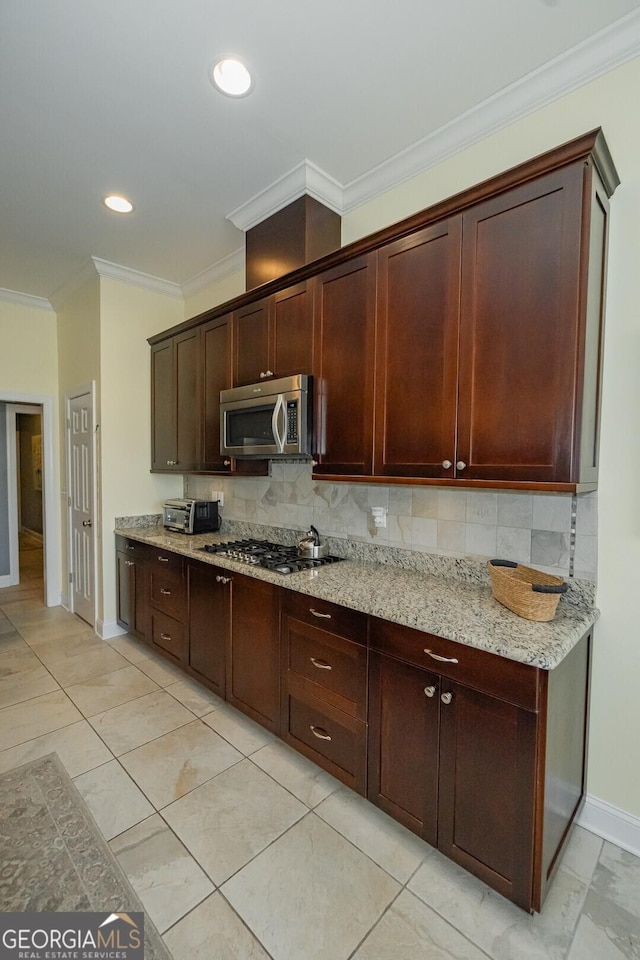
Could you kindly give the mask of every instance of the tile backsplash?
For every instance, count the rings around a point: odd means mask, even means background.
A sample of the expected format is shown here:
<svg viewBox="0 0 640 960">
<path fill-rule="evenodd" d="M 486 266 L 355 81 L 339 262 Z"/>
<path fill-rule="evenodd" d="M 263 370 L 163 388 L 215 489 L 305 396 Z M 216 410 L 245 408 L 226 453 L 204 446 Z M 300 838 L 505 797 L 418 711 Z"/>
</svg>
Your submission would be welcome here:
<svg viewBox="0 0 640 960">
<path fill-rule="evenodd" d="M 223 518 L 305 531 L 312 522 L 323 535 L 454 557 L 503 558 L 531 565 L 566 578 L 572 572 L 576 578 L 595 581 L 597 569 L 597 494 L 552 494 L 402 485 L 338 483 L 314 480 L 308 463 L 271 463 L 269 478 L 225 478 L 202 476 L 185 476 L 184 495 L 209 500 L 220 490 L 224 495 Z M 371 507 L 386 509 L 386 527 L 376 527 Z"/>
</svg>

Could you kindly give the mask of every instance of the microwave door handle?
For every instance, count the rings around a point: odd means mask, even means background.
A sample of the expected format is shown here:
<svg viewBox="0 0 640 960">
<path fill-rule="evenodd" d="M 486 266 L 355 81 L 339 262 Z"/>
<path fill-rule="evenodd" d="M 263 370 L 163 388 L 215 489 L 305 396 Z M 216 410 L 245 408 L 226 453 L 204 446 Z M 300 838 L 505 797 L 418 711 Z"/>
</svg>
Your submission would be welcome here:
<svg viewBox="0 0 640 960">
<path fill-rule="evenodd" d="M 281 394 L 277 397 L 272 416 L 272 429 L 278 452 L 283 454 L 285 445 L 286 435 L 285 431 L 286 427 L 285 405 L 283 395 Z M 281 434 L 278 428 L 279 415 L 282 411 L 282 423 L 283 429 Z"/>
</svg>

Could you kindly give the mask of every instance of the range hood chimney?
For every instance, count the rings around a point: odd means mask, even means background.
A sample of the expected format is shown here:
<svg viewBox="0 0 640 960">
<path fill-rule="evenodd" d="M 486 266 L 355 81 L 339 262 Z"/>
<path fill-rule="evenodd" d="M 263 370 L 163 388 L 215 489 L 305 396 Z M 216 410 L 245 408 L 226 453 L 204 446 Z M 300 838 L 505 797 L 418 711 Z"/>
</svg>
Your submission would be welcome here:
<svg viewBox="0 0 640 960">
<path fill-rule="evenodd" d="M 305 194 L 245 232 L 246 268 L 245 289 L 249 290 L 292 271 L 334 251 L 341 246 L 341 216 L 309 195 Z"/>
</svg>

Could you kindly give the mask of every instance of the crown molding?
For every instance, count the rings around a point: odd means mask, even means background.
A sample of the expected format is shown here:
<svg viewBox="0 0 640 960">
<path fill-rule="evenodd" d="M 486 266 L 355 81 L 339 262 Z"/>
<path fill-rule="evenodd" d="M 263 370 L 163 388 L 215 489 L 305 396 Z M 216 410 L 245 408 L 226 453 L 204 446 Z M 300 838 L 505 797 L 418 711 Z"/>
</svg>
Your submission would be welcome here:
<svg viewBox="0 0 640 960">
<path fill-rule="evenodd" d="M 182 286 L 182 295 L 185 300 L 199 293 L 207 287 L 222 280 L 231 275 L 242 272 L 244 276 L 245 264 L 245 248 L 239 248 L 186 281 Z"/>
<path fill-rule="evenodd" d="M 419 141 L 350 182 L 344 188 L 344 212 L 348 212 L 469 147 L 485 138 L 609 71 L 640 55 L 640 11 L 634 11 L 480 103 Z"/>
<path fill-rule="evenodd" d="M 239 230 L 247 231 L 306 193 L 341 216 L 343 211 L 343 188 L 340 183 L 309 160 L 304 160 L 249 200 L 232 211 L 226 216 Z"/>
<path fill-rule="evenodd" d="M 48 311 L 53 311 L 53 307 L 50 301 L 45 298 L 35 296 L 3 288 L 0 288 L 0 301 L 2 301 L 26 307 L 40 309 Z"/>
<path fill-rule="evenodd" d="M 102 278 L 114 279 L 126 283 L 179 300 L 183 299 L 182 290 L 179 284 L 169 281 L 114 263 L 95 257 L 91 257 L 96 273 Z"/>
</svg>

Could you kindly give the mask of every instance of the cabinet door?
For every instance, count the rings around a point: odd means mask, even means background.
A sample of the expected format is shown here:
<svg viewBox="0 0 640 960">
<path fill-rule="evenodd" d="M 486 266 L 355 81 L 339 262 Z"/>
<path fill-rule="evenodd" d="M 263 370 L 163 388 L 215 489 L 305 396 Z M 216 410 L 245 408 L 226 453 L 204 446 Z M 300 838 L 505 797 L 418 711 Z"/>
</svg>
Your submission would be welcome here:
<svg viewBox="0 0 640 960">
<path fill-rule="evenodd" d="M 455 457 L 455 438 L 461 235 L 461 219 L 459 215 L 387 245 L 378 252 L 378 295 L 376 349 L 376 407 L 375 474 L 381 476 L 427 477 L 452 477 Z"/>
<path fill-rule="evenodd" d="M 370 655 L 369 688 L 368 798 L 397 820 L 435 846 L 437 842 L 439 708 L 439 676 L 372 651 Z"/>
<path fill-rule="evenodd" d="M 226 315 L 203 325 L 201 329 L 202 399 L 202 412 L 200 466 L 201 470 L 230 472 L 230 460 L 220 455 L 220 391 L 231 387 L 231 315 Z"/>
<path fill-rule="evenodd" d="M 441 702 L 440 773 L 438 804 L 438 849 L 507 897 L 526 909 L 531 908 L 533 855 L 536 739 L 536 714 L 459 684 L 442 680 L 442 694 L 451 696 L 450 703 Z"/>
<path fill-rule="evenodd" d="M 172 338 L 151 346 L 151 420 L 152 442 L 152 470 L 171 470 L 171 462 L 177 459 L 176 444 L 176 415 L 174 369 L 174 342 Z"/>
<path fill-rule="evenodd" d="M 198 462 L 200 407 L 199 374 L 200 360 L 200 329 L 196 328 L 175 337 L 176 440 L 176 461 L 174 468 L 181 473 L 196 469 Z"/>
<path fill-rule="evenodd" d="M 570 482 L 576 466 L 573 462 L 574 424 L 580 413 L 576 408 L 578 317 L 581 295 L 580 272 L 583 178 L 583 163 L 557 171 L 481 203 L 464 213 L 461 308 L 459 410 L 457 460 L 464 464 L 456 475 L 468 479 Z"/>
<path fill-rule="evenodd" d="M 225 698 L 225 657 L 228 640 L 230 616 L 230 584 L 224 582 L 221 578 L 227 579 L 229 574 L 205 563 L 189 563 L 188 570 L 189 621 L 189 664 L 192 670 L 196 671 L 218 695 Z"/>
<path fill-rule="evenodd" d="M 279 728 L 279 700 L 280 696 L 279 665 L 279 589 L 271 584 L 234 574 L 232 580 L 232 599 L 230 641 L 227 653 L 226 676 L 227 701 L 276 734 Z"/>
<path fill-rule="evenodd" d="M 274 299 L 270 297 L 248 305 L 234 313 L 234 341 L 233 382 L 235 386 L 254 383 L 260 380 L 275 375 L 270 363 L 270 322 Z"/>
<path fill-rule="evenodd" d="M 316 348 L 315 373 L 315 474 L 367 476 L 372 470 L 373 426 L 373 378 L 376 269 L 374 253 L 350 261 L 322 274 L 315 279 L 314 303 Z"/>
<path fill-rule="evenodd" d="M 313 370 L 313 351 L 314 347 L 313 332 L 312 294 L 310 285 L 303 283 L 279 292 L 274 296 L 272 350 L 272 357 L 269 369 L 273 370 L 276 377 L 283 377 L 301 374 L 311 374 Z"/>
<path fill-rule="evenodd" d="M 122 627 L 128 631 L 130 627 L 131 617 L 131 584 L 130 569 L 134 562 L 129 559 L 125 553 L 117 551 L 116 556 L 117 600 L 117 623 Z"/>
</svg>

